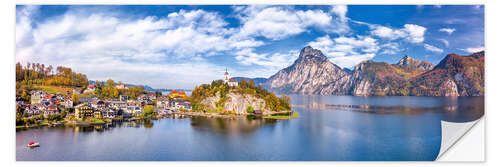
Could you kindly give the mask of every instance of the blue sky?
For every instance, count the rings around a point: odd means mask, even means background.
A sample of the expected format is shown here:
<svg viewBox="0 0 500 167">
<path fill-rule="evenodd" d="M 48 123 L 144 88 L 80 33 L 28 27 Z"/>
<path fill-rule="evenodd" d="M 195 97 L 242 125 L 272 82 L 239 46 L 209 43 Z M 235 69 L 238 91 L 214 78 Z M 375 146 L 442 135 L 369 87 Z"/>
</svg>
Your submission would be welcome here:
<svg viewBox="0 0 500 167">
<path fill-rule="evenodd" d="M 163 6 L 128 6 L 124 5 L 108 6 L 25 6 L 21 5 L 16 7 L 16 60 L 22 63 L 31 62 L 68 66 L 79 72 L 85 73 L 92 80 L 105 80 L 109 78 L 127 83 L 146 84 L 156 88 L 189 88 L 221 78 L 226 67 L 232 76 L 257 77 L 269 77 L 279 70 L 292 64 L 302 47 L 309 45 L 320 50 L 334 63 L 342 67 L 350 68 L 364 60 L 370 60 L 394 63 L 406 54 L 415 58 L 429 61 L 436 65 L 446 54 L 453 53 L 467 55 L 484 49 L 484 6 L 478 5 L 453 6 L 439 5 L 355 5 L 271 6 L 181 6 L 177 5 Z"/>
</svg>

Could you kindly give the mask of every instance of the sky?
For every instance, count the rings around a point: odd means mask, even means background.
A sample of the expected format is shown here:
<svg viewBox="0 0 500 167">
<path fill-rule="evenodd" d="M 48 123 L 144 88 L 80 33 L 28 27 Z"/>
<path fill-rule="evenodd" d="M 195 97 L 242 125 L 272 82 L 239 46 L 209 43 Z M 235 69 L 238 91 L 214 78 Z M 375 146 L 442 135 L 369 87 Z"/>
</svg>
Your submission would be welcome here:
<svg viewBox="0 0 500 167">
<path fill-rule="evenodd" d="M 360 5 L 264 6 L 220 6 L 216 5 L 198 6 L 163 5 L 156 6 L 100 5 L 95 6 L 79 5 L 63 5 L 33 6 L 17 5 L 16 10 L 16 61 L 25 64 L 29 62 L 43 63 L 47 65 L 71 67 L 74 71 L 86 74 L 90 80 L 106 80 L 110 78 L 124 83 L 148 85 L 154 88 L 173 88 L 192 89 L 196 86 L 222 78 L 226 68 L 232 77 L 270 77 L 281 69 L 291 65 L 298 56 L 301 49 L 307 45 L 320 50 L 329 60 L 341 67 L 351 68 L 362 61 L 369 60 L 391 63 L 395 63 L 405 55 L 436 64 L 448 54 L 453 53 L 464 55 L 484 50 L 484 5 Z"/>
</svg>

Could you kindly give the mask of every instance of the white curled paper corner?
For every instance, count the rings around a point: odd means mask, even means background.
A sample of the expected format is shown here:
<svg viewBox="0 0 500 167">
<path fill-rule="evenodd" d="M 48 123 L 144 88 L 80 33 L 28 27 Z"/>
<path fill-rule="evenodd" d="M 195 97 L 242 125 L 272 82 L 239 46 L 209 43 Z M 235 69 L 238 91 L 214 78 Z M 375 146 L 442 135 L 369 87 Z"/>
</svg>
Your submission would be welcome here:
<svg viewBox="0 0 500 167">
<path fill-rule="evenodd" d="M 449 149 L 467 133 L 478 121 L 482 119 L 482 118 L 476 119 L 478 120 L 467 122 L 459 123 L 453 122 L 441 121 L 442 132 L 441 135 L 442 136 L 441 140 L 441 144 L 440 151 L 436 159 L 436 161 L 444 161 L 440 159 Z"/>
</svg>

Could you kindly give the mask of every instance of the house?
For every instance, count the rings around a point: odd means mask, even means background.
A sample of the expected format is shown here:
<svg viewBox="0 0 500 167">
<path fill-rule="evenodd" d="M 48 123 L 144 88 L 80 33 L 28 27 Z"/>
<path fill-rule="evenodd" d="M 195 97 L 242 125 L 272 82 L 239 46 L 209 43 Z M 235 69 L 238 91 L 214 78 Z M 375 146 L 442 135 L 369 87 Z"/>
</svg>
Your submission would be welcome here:
<svg viewBox="0 0 500 167">
<path fill-rule="evenodd" d="M 261 110 L 254 110 L 254 114 L 256 117 L 260 117 L 263 116 L 263 111 Z"/>
<path fill-rule="evenodd" d="M 157 103 L 156 107 L 159 108 L 164 109 L 168 107 L 169 107 L 169 99 L 166 97 L 159 97 L 157 101 Z"/>
<path fill-rule="evenodd" d="M 230 80 L 229 78 L 228 85 L 231 86 L 238 86 L 238 81 L 236 79 L 232 78 Z"/>
<path fill-rule="evenodd" d="M 105 118 L 115 118 L 118 114 L 116 113 L 118 112 L 113 109 L 107 108 L 109 109 L 104 110 L 102 113 L 102 117 Z"/>
<path fill-rule="evenodd" d="M 68 98 L 64 99 L 64 100 L 62 104 L 65 108 L 72 108 L 73 106 L 73 100 L 71 98 Z"/>
<path fill-rule="evenodd" d="M 95 91 L 96 87 L 96 85 L 94 84 L 90 84 L 87 86 L 87 90 Z"/>
<path fill-rule="evenodd" d="M 86 87 L 88 88 L 83 92 L 86 93 L 91 93 L 95 91 L 97 87 L 96 84 L 90 84 Z"/>
<path fill-rule="evenodd" d="M 224 83 L 229 85 L 230 86 L 238 86 L 238 81 L 236 79 L 232 78 L 229 77 L 229 72 L 228 74 L 227 68 L 224 74 L 225 75 L 224 79 Z"/>
<path fill-rule="evenodd" d="M 42 111 L 46 110 L 48 108 L 48 104 L 44 103 L 39 103 L 31 105 L 33 106 L 39 110 Z"/>
<path fill-rule="evenodd" d="M 139 106 L 142 104 L 138 101 L 135 101 L 131 100 L 133 101 L 128 101 L 127 104 L 129 106 Z"/>
<path fill-rule="evenodd" d="M 95 97 L 79 97 L 79 101 L 82 103 L 90 103 L 94 101 L 95 101 L 99 100 Z"/>
<path fill-rule="evenodd" d="M 32 91 L 31 96 L 31 104 L 34 104 L 41 103 L 43 98 L 46 94 L 45 92 L 39 91 Z"/>
<path fill-rule="evenodd" d="M 118 82 L 115 87 L 119 89 L 128 89 L 128 86 L 122 83 L 123 82 Z"/>
<path fill-rule="evenodd" d="M 72 92 L 74 93 L 72 94 L 81 94 L 82 92 L 83 91 L 79 88 L 74 88 Z"/>
<path fill-rule="evenodd" d="M 28 115 L 29 116 L 36 115 L 40 114 L 40 110 L 38 109 L 37 105 L 30 105 L 30 106 L 25 108 L 24 114 Z M 39 103 L 38 105 L 40 105 Z"/>
<path fill-rule="evenodd" d="M 119 95 L 119 100 L 121 101 L 125 101 L 129 100 L 129 96 L 127 95 Z"/>
<path fill-rule="evenodd" d="M 24 103 L 23 99 L 20 97 L 16 97 L 16 104 L 18 104 L 23 105 Z"/>
<path fill-rule="evenodd" d="M 57 106 L 58 105 L 52 104 L 49 105 L 43 110 L 42 111 L 44 117 L 47 118 L 51 115 L 58 114 L 59 114 L 59 112 Z"/>
<path fill-rule="evenodd" d="M 126 110 L 127 106 L 127 103 L 122 101 L 111 101 L 109 105 L 110 108 L 117 110 Z"/>
<path fill-rule="evenodd" d="M 153 101 L 148 99 L 149 100 L 145 100 L 141 101 L 140 105 L 141 103 L 141 106 L 150 105 L 154 105 Z"/>
<path fill-rule="evenodd" d="M 75 118 L 80 119 L 86 118 L 90 118 L 94 117 L 94 109 L 89 105 L 85 103 L 75 106 Z"/>
<path fill-rule="evenodd" d="M 156 94 L 154 93 L 150 93 L 147 95 L 149 100 L 156 100 Z"/>
<path fill-rule="evenodd" d="M 95 111 L 94 109 L 93 116 L 95 118 L 99 118 L 97 119 L 103 118 L 103 115 L 102 114 L 104 110 L 102 109 L 96 109 Z"/>
<path fill-rule="evenodd" d="M 148 100 L 148 96 L 146 94 L 142 94 L 138 96 L 137 99 L 137 100 L 141 101 Z"/>
<path fill-rule="evenodd" d="M 57 100 L 64 100 L 64 96 L 61 94 L 56 94 L 55 97 Z"/>
<path fill-rule="evenodd" d="M 178 99 L 174 99 L 173 101 L 172 99 L 171 106 L 176 109 L 180 109 L 183 108 L 181 109 L 191 110 L 191 104 L 189 100 Z"/>
<path fill-rule="evenodd" d="M 127 113 L 133 115 L 135 115 L 143 113 L 143 111 L 141 107 L 137 106 L 128 106 L 126 112 Z"/>
<path fill-rule="evenodd" d="M 106 107 L 105 102 L 101 100 L 96 100 L 98 101 L 92 101 L 90 104 L 92 105 L 90 106 L 98 110 L 102 110 Z"/>
</svg>

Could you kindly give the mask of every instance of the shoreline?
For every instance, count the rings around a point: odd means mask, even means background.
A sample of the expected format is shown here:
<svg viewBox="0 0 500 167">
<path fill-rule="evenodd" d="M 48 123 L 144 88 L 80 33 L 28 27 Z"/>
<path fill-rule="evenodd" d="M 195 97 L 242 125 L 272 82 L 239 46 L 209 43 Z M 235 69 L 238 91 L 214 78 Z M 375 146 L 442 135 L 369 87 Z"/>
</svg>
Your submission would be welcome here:
<svg viewBox="0 0 500 167">
<path fill-rule="evenodd" d="M 192 116 L 196 116 L 210 118 L 221 118 L 226 119 L 243 118 L 249 116 L 256 116 L 256 114 L 252 113 L 241 114 L 233 115 L 228 115 L 217 113 L 213 113 L 193 112 L 184 112 L 179 111 L 175 112 L 169 113 L 169 115 L 173 115 Z M 265 112 L 262 114 L 261 115 L 262 118 L 269 119 L 274 119 L 276 118 L 271 118 L 268 116 L 271 116 L 275 114 L 286 114 L 291 112 L 295 112 L 296 113 L 295 111 L 271 111 L 269 112 Z M 264 118 L 267 117 L 269 118 Z"/>
<path fill-rule="evenodd" d="M 152 117 L 138 118 L 118 119 L 116 118 L 108 120 L 103 120 L 103 122 L 76 121 L 66 121 L 58 123 L 49 124 L 49 123 L 38 124 L 26 126 L 16 126 L 16 130 L 19 129 L 25 129 L 43 127 L 43 126 L 52 127 L 63 125 L 64 126 L 85 126 L 102 125 L 113 122 L 131 121 L 142 120 L 151 119 L 149 120 L 164 118 L 175 118 L 180 116 L 183 117 L 187 116 L 192 117 L 218 118 L 226 119 L 230 119 L 245 118 L 248 116 L 256 116 L 256 114 L 252 113 L 241 114 L 237 115 L 226 115 L 218 113 L 214 113 L 192 112 L 187 112 L 177 111 L 167 114 L 171 117 Z M 271 111 L 265 112 L 259 117 L 266 119 L 275 119 L 284 120 L 296 118 L 297 117 L 283 118 L 273 118 L 272 115 L 279 114 L 284 114 L 292 112 L 297 113 L 294 111 Z"/>
</svg>

